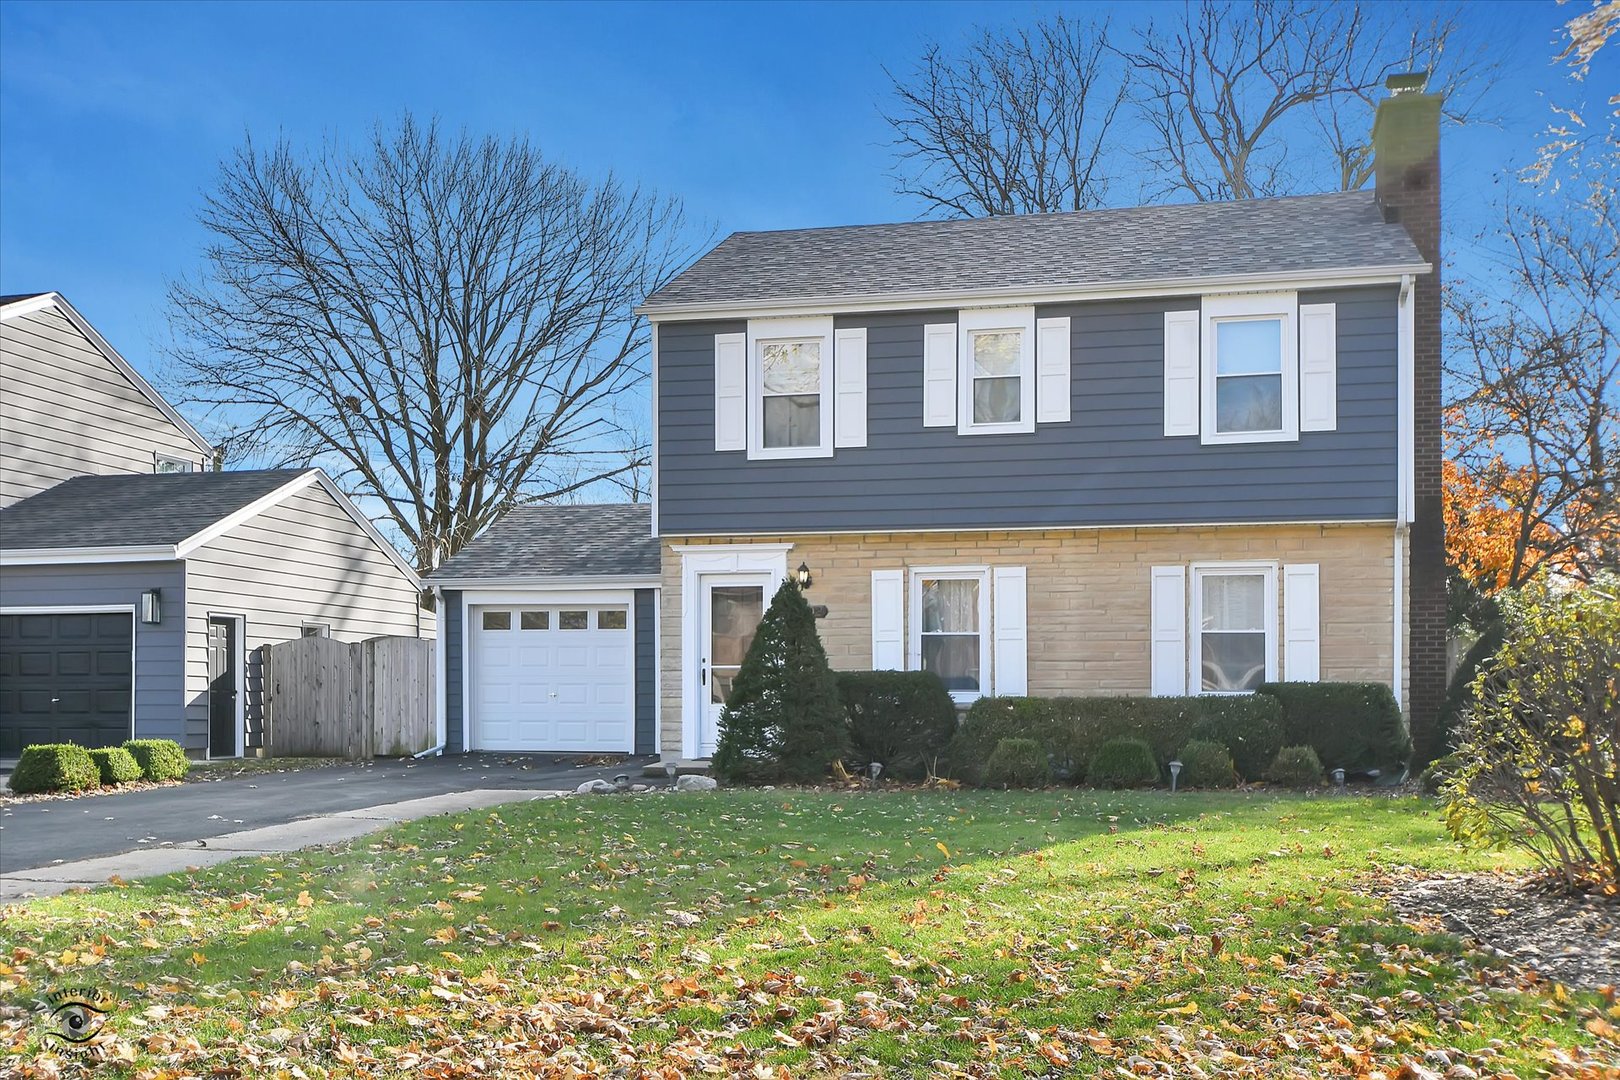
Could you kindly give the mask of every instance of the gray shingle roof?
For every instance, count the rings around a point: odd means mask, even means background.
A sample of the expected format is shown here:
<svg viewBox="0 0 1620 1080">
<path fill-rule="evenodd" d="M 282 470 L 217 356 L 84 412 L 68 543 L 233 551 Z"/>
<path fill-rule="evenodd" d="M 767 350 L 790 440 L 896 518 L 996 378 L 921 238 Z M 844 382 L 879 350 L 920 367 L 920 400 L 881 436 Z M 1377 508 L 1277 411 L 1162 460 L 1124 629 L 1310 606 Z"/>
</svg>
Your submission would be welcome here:
<svg viewBox="0 0 1620 1080">
<path fill-rule="evenodd" d="M 310 470 L 300 469 L 270 470 L 152 474 L 117 474 L 75 477 L 0 510 L 0 550 L 175 545 Z"/>
<path fill-rule="evenodd" d="M 547 577 L 656 575 L 659 571 L 659 544 L 651 534 L 651 504 L 550 505 L 521 507 L 509 512 L 429 576 L 427 580 L 497 580 Z"/>
<path fill-rule="evenodd" d="M 1401 224 L 1385 222 L 1372 192 L 1361 191 L 1325 195 L 1049 214 L 732 234 L 644 303 L 644 311 L 683 305 L 728 304 L 1000 290 L 1078 288 L 1252 274 L 1288 274 L 1422 265 L 1423 259 Z"/>
<path fill-rule="evenodd" d="M 0 295 L 0 306 L 4 306 L 41 296 L 46 294 L 42 292 L 35 292 L 31 293 L 21 293 Z"/>
</svg>

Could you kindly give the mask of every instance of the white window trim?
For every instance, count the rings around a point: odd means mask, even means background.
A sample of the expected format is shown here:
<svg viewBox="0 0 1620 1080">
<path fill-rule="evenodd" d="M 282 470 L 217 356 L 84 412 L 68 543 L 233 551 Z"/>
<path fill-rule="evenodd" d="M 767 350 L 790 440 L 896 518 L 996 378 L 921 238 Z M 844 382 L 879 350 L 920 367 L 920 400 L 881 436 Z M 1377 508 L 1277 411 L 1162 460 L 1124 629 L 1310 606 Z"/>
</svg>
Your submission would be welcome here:
<svg viewBox="0 0 1620 1080">
<path fill-rule="evenodd" d="M 1204 445 L 1299 441 L 1298 358 L 1298 311 L 1297 292 L 1205 296 L 1202 301 L 1200 366 L 1201 370 L 1201 441 Z M 1281 371 L 1282 427 L 1277 431 L 1219 433 L 1216 424 L 1216 324 L 1223 321 L 1252 320 L 1262 318 L 1280 318 L 1283 322 L 1281 333 Z"/>
<path fill-rule="evenodd" d="M 172 471 L 178 473 L 192 473 L 200 470 L 197 463 L 194 459 L 155 451 L 154 456 L 154 473 L 163 474 L 163 465 L 181 466 Z"/>
<path fill-rule="evenodd" d="M 953 701 L 959 705 L 967 705 L 990 693 L 993 685 L 993 638 L 991 632 L 991 572 L 989 566 L 946 566 L 942 567 L 910 567 L 907 639 L 907 670 L 923 671 L 921 652 L 922 638 L 922 584 L 924 579 L 973 580 L 979 582 L 978 635 L 980 639 L 980 691 L 949 691 Z"/>
<path fill-rule="evenodd" d="M 1262 574 L 1265 579 L 1265 682 L 1278 680 L 1278 563 L 1274 561 L 1251 561 L 1247 562 L 1200 562 L 1191 564 L 1189 580 L 1189 666 L 1188 693 L 1197 696 L 1240 696 L 1253 691 L 1206 691 L 1202 689 L 1202 594 L 1201 583 L 1204 576 L 1232 576 Z"/>
<path fill-rule="evenodd" d="M 1026 434 L 1035 431 L 1035 383 L 1036 379 L 1035 350 L 1036 319 L 1034 307 L 964 309 L 958 315 L 958 371 L 957 375 L 958 411 L 958 435 Z M 1020 332 L 1020 420 L 1013 423 L 974 423 L 973 418 L 973 368 L 972 339 L 975 334 L 1008 330 Z"/>
<path fill-rule="evenodd" d="M 834 342 L 833 319 L 829 316 L 794 319 L 750 320 L 747 331 L 748 367 L 747 405 L 748 419 L 748 459 L 759 460 L 829 457 L 833 455 L 834 369 Z M 820 342 L 820 396 L 818 445 L 802 447 L 765 447 L 763 443 L 764 427 L 763 407 L 764 391 L 762 345 L 770 342 L 811 340 Z"/>
<path fill-rule="evenodd" d="M 306 620 L 301 623 L 300 637 L 310 637 L 331 638 L 331 622 L 326 620 Z M 318 633 L 309 633 L 313 630 Z"/>
</svg>

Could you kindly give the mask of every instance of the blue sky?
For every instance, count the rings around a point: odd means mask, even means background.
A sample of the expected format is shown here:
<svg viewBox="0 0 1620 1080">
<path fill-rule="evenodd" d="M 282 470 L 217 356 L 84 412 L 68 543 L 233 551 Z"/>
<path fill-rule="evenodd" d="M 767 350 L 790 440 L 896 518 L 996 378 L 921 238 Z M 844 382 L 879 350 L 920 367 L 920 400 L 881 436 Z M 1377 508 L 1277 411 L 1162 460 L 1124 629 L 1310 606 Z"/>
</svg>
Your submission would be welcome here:
<svg viewBox="0 0 1620 1080">
<path fill-rule="evenodd" d="M 0 292 L 60 289 L 138 367 L 150 373 L 164 324 L 164 283 L 196 267 L 202 238 L 194 213 L 221 160 L 249 133 L 266 142 L 278 134 L 310 146 L 329 136 L 351 139 L 406 109 L 480 132 L 528 134 L 550 155 L 590 174 L 616 173 L 683 198 L 691 215 L 724 231 L 914 218 L 924 208 L 892 193 L 887 129 L 877 113 L 888 86 L 882 67 L 909 68 L 927 37 L 956 41 L 978 24 L 1023 21 L 1060 5 L 1023 3 L 895 4 L 322 5 L 318 4 L 43 4 L 10 0 L 0 5 Z M 1504 125 L 1451 133 L 1445 151 L 1448 212 L 1459 239 L 1476 230 L 1506 163 L 1524 160 L 1546 115 L 1546 94 L 1567 100 L 1566 77 L 1551 62 L 1557 30 L 1583 0 L 1562 7 L 1546 2 L 1475 4 L 1469 21 L 1503 51 L 1504 74 L 1494 89 Z M 1115 21 L 1129 27 L 1156 12 L 1149 2 L 1114 7 Z"/>
</svg>

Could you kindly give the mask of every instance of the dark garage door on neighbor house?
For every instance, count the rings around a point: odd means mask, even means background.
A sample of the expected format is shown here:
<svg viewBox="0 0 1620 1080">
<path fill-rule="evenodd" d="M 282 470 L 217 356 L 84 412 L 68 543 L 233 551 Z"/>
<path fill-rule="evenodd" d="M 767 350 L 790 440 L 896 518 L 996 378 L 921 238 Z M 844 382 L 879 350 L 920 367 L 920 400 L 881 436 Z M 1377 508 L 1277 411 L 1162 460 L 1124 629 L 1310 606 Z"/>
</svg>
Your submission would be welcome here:
<svg viewBox="0 0 1620 1080">
<path fill-rule="evenodd" d="M 133 617 L 127 612 L 107 612 L 0 615 L 0 758 L 15 758 L 27 744 L 69 742 L 88 747 L 118 745 L 131 736 Z"/>
</svg>

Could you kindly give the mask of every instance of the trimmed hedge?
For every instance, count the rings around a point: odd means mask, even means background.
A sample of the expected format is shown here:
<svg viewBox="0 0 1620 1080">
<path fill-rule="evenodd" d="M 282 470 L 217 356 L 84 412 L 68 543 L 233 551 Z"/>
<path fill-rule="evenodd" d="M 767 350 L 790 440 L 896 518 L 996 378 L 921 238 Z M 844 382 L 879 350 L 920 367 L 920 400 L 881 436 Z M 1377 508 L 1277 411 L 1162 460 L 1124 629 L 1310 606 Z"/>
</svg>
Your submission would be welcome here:
<svg viewBox="0 0 1620 1080">
<path fill-rule="evenodd" d="M 1278 709 L 1269 701 L 1249 695 L 1225 697 L 1069 697 L 1047 698 L 1013 697 L 983 698 L 974 703 L 946 753 L 955 774 L 971 782 L 982 781 L 984 764 L 1002 738 L 1031 738 L 1046 748 L 1056 777 L 1079 782 L 1091 760 L 1104 743 L 1117 738 L 1137 738 L 1147 744 L 1160 768 L 1193 737 L 1194 728 L 1204 719 L 1218 717 L 1229 727 L 1243 726 L 1237 717 L 1250 712 L 1260 718 L 1276 718 Z M 1255 726 L 1264 726 L 1264 719 L 1256 719 Z"/>
<path fill-rule="evenodd" d="M 1230 788 L 1237 784 L 1237 773 L 1230 753 L 1224 745 L 1209 740 L 1195 739 L 1189 741 L 1177 755 L 1183 766 L 1180 778 L 1180 786 L 1199 788 Z"/>
<path fill-rule="evenodd" d="M 140 767 L 144 777 L 151 781 L 163 781 L 183 778 L 189 770 L 190 764 L 182 747 L 175 741 L 163 739 L 131 739 L 122 745 L 134 758 Z"/>
<path fill-rule="evenodd" d="M 9 787 L 19 793 L 36 793 L 85 790 L 98 787 L 100 783 L 100 773 L 88 750 L 74 743 L 30 745 L 24 749 L 10 777 Z"/>
<path fill-rule="evenodd" d="M 140 780 L 143 774 L 141 767 L 129 751 L 121 747 L 106 747 L 89 750 L 89 755 L 99 770 L 100 780 L 103 785 L 116 785 Z"/>
<path fill-rule="evenodd" d="M 1350 772 L 1402 769 L 1412 751 L 1411 743 L 1401 711 L 1389 686 L 1380 683 L 1281 682 L 1263 684 L 1256 693 L 1277 699 L 1282 708 L 1286 744 L 1312 746 L 1325 769 L 1343 768 Z"/>
<path fill-rule="evenodd" d="M 1192 738 L 1216 743 L 1228 749 L 1239 777 L 1248 782 L 1261 779 L 1283 745 L 1282 708 L 1275 698 L 1247 696 L 1201 698 L 1202 718 L 1191 729 Z"/>
<path fill-rule="evenodd" d="M 849 726 L 851 749 L 859 762 L 882 762 L 885 774 L 910 780 L 925 777 L 955 734 L 958 725 L 955 705 L 940 679 L 930 671 L 837 672 L 838 689 Z"/>
<path fill-rule="evenodd" d="M 984 777 L 986 783 L 1011 787 L 1044 787 L 1050 780 L 1050 768 L 1046 751 L 1036 740 L 1024 738 L 1002 738 L 985 762 Z"/>
<path fill-rule="evenodd" d="M 1131 788 L 1157 783 L 1160 778 L 1160 772 L 1152 750 L 1145 741 L 1132 738 L 1116 738 L 1103 743 L 1091 758 L 1086 775 L 1086 783 L 1094 787 Z"/>
<path fill-rule="evenodd" d="M 1321 763 L 1315 751 L 1309 746 L 1289 746 L 1279 751 L 1267 774 L 1267 779 L 1276 784 L 1294 788 L 1310 789 L 1318 787 L 1322 784 L 1324 773 Z"/>
</svg>

